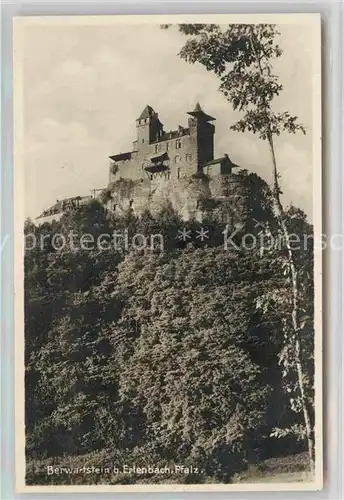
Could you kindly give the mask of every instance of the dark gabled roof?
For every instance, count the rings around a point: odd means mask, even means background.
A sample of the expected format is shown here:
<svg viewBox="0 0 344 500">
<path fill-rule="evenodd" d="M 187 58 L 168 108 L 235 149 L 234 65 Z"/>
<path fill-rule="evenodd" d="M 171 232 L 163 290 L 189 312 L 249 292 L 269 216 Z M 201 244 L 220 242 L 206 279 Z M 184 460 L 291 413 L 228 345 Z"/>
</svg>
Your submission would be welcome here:
<svg viewBox="0 0 344 500">
<path fill-rule="evenodd" d="M 222 158 L 217 158 L 207 162 L 201 165 L 204 166 L 208 166 L 217 164 L 221 163 L 221 162 L 226 160 L 226 158 L 224 157 L 220 157 Z"/>
<path fill-rule="evenodd" d="M 145 167 L 145 170 L 148 172 L 153 173 L 157 173 L 169 170 L 168 166 L 161 163 L 157 163 L 159 164 L 152 164 L 150 165 Z"/>
<path fill-rule="evenodd" d="M 204 112 L 201 107 L 199 103 L 197 101 L 194 111 L 188 112 L 188 114 L 197 118 L 206 121 L 214 121 L 215 119 L 216 118 L 212 117 Z"/>
<path fill-rule="evenodd" d="M 155 113 L 152 107 L 148 105 L 147 105 L 142 112 L 138 119 L 139 120 L 145 119 L 150 117 L 155 114 Z"/>
<path fill-rule="evenodd" d="M 228 156 L 229 155 L 224 155 L 223 157 L 217 158 L 202 164 L 202 167 L 218 164 L 222 162 L 229 162 L 232 168 L 238 167 L 239 166 L 233 163 L 232 162 Z"/>
<path fill-rule="evenodd" d="M 114 161 L 126 160 L 130 160 L 131 158 L 132 152 L 125 152 L 127 153 L 122 153 L 108 157 Z"/>
<path fill-rule="evenodd" d="M 163 153 L 158 153 L 151 155 L 150 155 L 149 159 L 153 162 L 160 161 L 158 160 L 163 161 L 168 159 L 168 154 L 165 152 L 161 152 Z"/>
</svg>

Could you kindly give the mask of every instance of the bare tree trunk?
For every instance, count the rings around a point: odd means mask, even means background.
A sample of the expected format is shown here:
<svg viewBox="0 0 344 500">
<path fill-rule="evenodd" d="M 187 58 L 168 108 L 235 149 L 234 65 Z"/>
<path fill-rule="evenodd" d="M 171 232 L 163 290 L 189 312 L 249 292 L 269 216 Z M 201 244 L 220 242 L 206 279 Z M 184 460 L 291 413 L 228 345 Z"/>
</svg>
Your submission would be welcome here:
<svg viewBox="0 0 344 500">
<path fill-rule="evenodd" d="M 297 376 L 300 392 L 301 402 L 307 438 L 308 452 L 312 472 L 314 468 L 314 440 L 310 416 L 308 408 L 304 385 L 304 377 L 300 339 L 299 316 L 299 298 L 298 275 L 294 260 L 292 249 L 290 245 L 289 236 L 284 210 L 280 198 L 280 192 L 277 167 L 272 134 L 270 130 L 268 112 L 266 114 L 268 131 L 267 135 L 273 166 L 273 196 L 276 214 L 287 246 L 289 267 L 292 281 L 292 323 L 294 332 L 293 339 Z M 261 57 L 259 51 L 257 51 L 254 41 L 254 32 L 252 27 L 251 30 L 250 44 L 256 60 L 258 69 L 263 78 L 264 72 L 261 63 Z M 266 112 L 268 111 L 268 106 L 263 96 L 263 101 Z"/>
<path fill-rule="evenodd" d="M 290 245 L 289 234 L 286 222 L 284 210 L 280 198 L 280 191 L 278 179 L 278 174 L 273 139 L 270 133 L 268 140 L 273 166 L 273 195 L 276 213 L 279 221 L 286 244 L 288 255 L 288 260 L 292 284 L 292 322 L 294 333 L 293 338 L 295 358 L 302 408 L 306 431 L 307 439 L 308 451 L 311 469 L 314 470 L 314 440 L 311 422 L 304 385 L 304 377 L 300 337 L 299 314 L 299 294 L 298 273 L 296 268 L 292 249 Z"/>
</svg>

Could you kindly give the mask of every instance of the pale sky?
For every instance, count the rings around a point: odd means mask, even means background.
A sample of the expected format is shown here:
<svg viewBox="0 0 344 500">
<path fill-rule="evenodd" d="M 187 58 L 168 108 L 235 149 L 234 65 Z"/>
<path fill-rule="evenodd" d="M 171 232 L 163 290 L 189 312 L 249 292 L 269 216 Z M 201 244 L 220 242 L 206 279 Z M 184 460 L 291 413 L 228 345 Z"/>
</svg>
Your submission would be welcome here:
<svg viewBox="0 0 344 500">
<path fill-rule="evenodd" d="M 26 26 L 24 37 L 23 70 L 24 92 L 24 118 L 25 216 L 36 217 L 58 199 L 69 196 L 88 195 L 91 189 L 106 187 L 108 180 L 109 155 L 132 150 L 132 142 L 136 137 L 135 121 L 147 103 L 158 112 L 166 130 L 187 124 L 188 112 L 199 101 L 205 112 L 216 118 L 215 155 L 220 156 L 227 152 L 233 162 L 271 181 L 271 163 L 267 144 L 251 134 L 242 134 L 230 131 L 229 127 L 238 117 L 218 90 L 219 80 L 200 65 L 190 65 L 176 56 L 186 38 L 175 29 L 162 30 L 156 25 L 145 24 L 136 26 L 117 25 L 99 26 Z M 275 63 L 275 70 L 285 88 L 276 102 L 276 110 L 297 115 L 306 128 L 307 136 L 283 134 L 276 141 L 276 153 L 285 203 L 291 202 L 305 210 L 312 220 L 312 49 L 312 37 L 307 26 L 279 25 L 281 36 L 278 41 L 285 54 Z"/>
</svg>

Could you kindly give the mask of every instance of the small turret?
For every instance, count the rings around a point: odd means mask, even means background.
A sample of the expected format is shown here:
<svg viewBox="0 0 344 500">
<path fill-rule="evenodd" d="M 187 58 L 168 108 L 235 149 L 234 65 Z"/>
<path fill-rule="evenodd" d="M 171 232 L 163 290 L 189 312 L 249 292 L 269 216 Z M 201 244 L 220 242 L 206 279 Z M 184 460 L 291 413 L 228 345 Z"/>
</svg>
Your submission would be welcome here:
<svg viewBox="0 0 344 500">
<path fill-rule="evenodd" d="M 150 105 L 146 105 L 146 106 L 142 112 L 138 119 L 139 123 L 142 120 L 148 119 L 155 115 L 155 111 L 153 109 Z"/>
<path fill-rule="evenodd" d="M 147 105 L 142 112 L 139 117 L 136 121 L 137 127 L 137 150 L 144 149 L 149 144 L 159 139 L 163 133 L 163 124 L 159 121 L 158 115 L 150 105 Z"/>
<path fill-rule="evenodd" d="M 214 121 L 215 119 L 216 118 L 212 117 L 204 112 L 199 103 L 197 101 L 197 103 L 194 110 L 187 113 L 190 115 L 199 120 L 207 122 Z"/>
</svg>

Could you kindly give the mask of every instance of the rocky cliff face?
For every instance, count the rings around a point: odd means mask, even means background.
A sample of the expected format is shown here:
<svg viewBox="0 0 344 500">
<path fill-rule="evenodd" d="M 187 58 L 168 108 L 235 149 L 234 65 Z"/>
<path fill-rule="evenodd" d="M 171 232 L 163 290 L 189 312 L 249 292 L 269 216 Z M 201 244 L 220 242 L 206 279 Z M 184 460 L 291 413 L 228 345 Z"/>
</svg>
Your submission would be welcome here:
<svg viewBox="0 0 344 500">
<path fill-rule="evenodd" d="M 103 203 L 116 213 L 120 214 L 131 208 L 138 216 L 147 209 L 153 214 L 161 210 L 162 206 L 169 204 L 186 220 L 193 218 L 200 221 L 206 217 L 214 218 L 225 223 L 229 222 L 234 223 L 252 219 L 253 213 L 257 210 L 264 211 L 264 207 L 267 187 L 264 181 L 254 174 L 249 174 L 245 171 L 241 171 L 237 174 L 219 175 L 214 177 L 198 176 L 187 177 L 176 180 L 158 179 L 154 181 L 146 180 L 135 181 L 122 178 L 110 185 L 103 194 Z"/>
<path fill-rule="evenodd" d="M 99 201 L 115 214 L 122 215 L 131 208 L 136 215 L 140 215 L 146 211 L 156 214 L 166 205 L 171 206 L 184 220 L 195 219 L 199 221 L 214 220 L 223 223 L 242 227 L 251 232 L 258 222 L 273 221 L 269 189 L 265 181 L 255 174 L 240 169 L 239 173 L 228 175 L 219 175 L 211 177 L 203 175 L 196 175 L 173 180 L 161 178 L 153 181 L 147 179 L 143 180 L 133 180 L 125 178 L 121 178 L 109 185 L 98 197 Z M 63 212 L 48 217 L 36 219 L 38 225 L 60 219 Z"/>
</svg>

